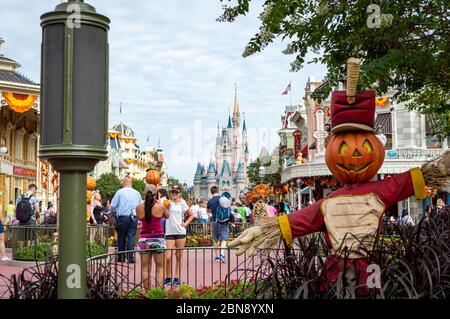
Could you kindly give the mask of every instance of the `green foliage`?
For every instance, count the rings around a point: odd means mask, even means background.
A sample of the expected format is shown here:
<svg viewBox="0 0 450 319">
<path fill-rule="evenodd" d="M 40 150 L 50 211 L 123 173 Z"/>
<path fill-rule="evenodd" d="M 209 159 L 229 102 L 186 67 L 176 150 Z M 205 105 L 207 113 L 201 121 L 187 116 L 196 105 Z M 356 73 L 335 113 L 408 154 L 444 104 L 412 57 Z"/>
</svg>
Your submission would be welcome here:
<svg viewBox="0 0 450 319">
<path fill-rule="evenodd" d="M 50 242 L 39 242 L 33 245 L 23 247 L 19 247 L 14 249 L 14 260 L 31 261 L 46 261 L 46 255 L 50 253 L 49 257 L 51 257 L 53 253 L 52 249 L 54 244 Z M 96 243 L 87 243 L 87 254 L 88 258 L 107 253 L 107 245 L 100 245 Z"/>
<path fill-rule="evenodd" d="M 156 288 L 152 288 L 147 291 L 146 295 L 145 295 L 147 299 L 166 299 L 168 294 L 166 290 L 162 288 L 158 287 Z"/>
<path fill-rule="evenodd" d="M 97 186 L 96 188 L 100 191 L 100 195 L 101 194 L 104 201 L 109 200 L 111 200 L 116 192 L 122 187 L 121 181 L 119 179 L 115 174 L 111 173 L 103 173 L 96 182 Z"/>
<path fill-rule="evenodd" d="M 144 197 L 144 192 L 146 184 L 143 180 L 138 180 L 136 179 L 132 181 L 132 188 L 138 191 L 141 195 L 141 197 Z"/>
<path fill-rule="evenodd" d="M 37 243 L 33 245 L 23 247 L 14 249 L 14 260 L 29 261 L 45 261 L 47 253 L 51 256 L 53 243 L 51 242 L 45 242 L 41 243 Z"/>
<path fill-rule="evenodd" d="M 260 18 L 261 22 L 259 31 L 249 42 L 242 56 L 247 56 L 263 50 L 277 37 L 289 43 L 283 53 L 295 56 L 291 66 L 291 71 L 299 71 L 305 63 L 324 63 L 328 68 L 328 84 L 318 98 L 326 98 L 331 90 L 346 73 L 346 60 L 350 57 L 360 58 L 363 62 L 361 69 L 359 88 L 374 88 L 380 96 L 392 90 L 397 101 L 408 101 L 407 106 L 423 113 L 438 113 L 438 120 L 433 129 L 434 134 L 443 137 L 450 133 L 450 97 L 449 46 L 448 39 L 450 38 L 448 2 L 443 0 L 418 0 L 404 1 L 381 0 L 374 2 L 370 0 L 349 1 L 333 0 L 265 0 Z M 223 15 L 217 20 L 232 22 L 239 16 L 248 14 L 250 0 L 238 0 L 236 5 L 224 5 Z M 381 20 L 378 26 L 371 26 L 375 12 L 368 7 L 372 4 L 380 6 Z M 306 61 L 307 52 L 315 54 L 311 60 Z"/>
<path fill-rule="evenodd" d="M 250 187 L 252 188 L 258 184 L 262 183 L 273 184 L 278 184 L 281 179 L 281 175 L 280 170 L 275 174 L 267 174 L 262 177 L 264 178 L 261 178 L 259 170 L 261 163 L 260 159 L 259 158 L 249 164 L 247 172 L 248 178 L 250 183 Z M 262 166 L 268 167 L 272 164 L 270 163 L 266 164 Z"/>
</svg>

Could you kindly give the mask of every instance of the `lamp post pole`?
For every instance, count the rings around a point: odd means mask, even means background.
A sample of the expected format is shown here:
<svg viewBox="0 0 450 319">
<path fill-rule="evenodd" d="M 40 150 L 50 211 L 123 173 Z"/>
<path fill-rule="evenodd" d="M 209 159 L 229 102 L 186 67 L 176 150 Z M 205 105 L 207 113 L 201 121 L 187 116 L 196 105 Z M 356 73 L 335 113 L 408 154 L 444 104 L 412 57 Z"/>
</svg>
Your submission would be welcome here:
<svg viewBox="0 0 450 319">
<path fill-rule="evenodd" d="M 86 252 L 86 174 L 93 170 L 97 162 L 107 158 L 107 147 L 106 140 L 108 121 L 108 64 L 109 48 L 108 41 L 109 19 L 97 13 L 95 8 L 79 0 L 70 0 L 56 6 L 55 10 L 41 16 L 42 36 L 41 99 L 41 137 L 39 151 L 40 158 L 48 160 L 60 175 L 58 233 L 58 299 L 82 299 L 87 297 L 86 279 L 87 275 Z"/>
</svg>

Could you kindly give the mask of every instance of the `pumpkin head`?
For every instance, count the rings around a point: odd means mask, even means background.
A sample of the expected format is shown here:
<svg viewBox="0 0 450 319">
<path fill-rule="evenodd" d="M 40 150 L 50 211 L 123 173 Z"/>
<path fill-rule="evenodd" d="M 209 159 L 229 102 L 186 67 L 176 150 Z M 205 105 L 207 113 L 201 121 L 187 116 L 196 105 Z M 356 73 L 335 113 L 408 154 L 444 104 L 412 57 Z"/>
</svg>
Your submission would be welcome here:
<svg viewBox="0 0 450 319">
<path fill-rule="evenodd" d="M 332 135 L 326 148 L 326 155 L 325 159 L 328 167 L 332 173 L 340 182 L 347 183 L 367 182 L 375 175 L 383 163 L 385 154 L 383 145 L 373 133 L 359 132 L 345 132 Z"/>
<path fill-rule="evenodd" d="M 95 189 L 96 185 L 96 181 L 92 176 L 88 176 L 87 179 L 87 189 L 92 191 L 93 190 Z"/>
<path fill-rule="evenodd" d="M 160 175 L 159 171 L 155 170 L 149 170 L 146 174 L 146 180 L 147 184 L 152 184 L 156 186 L 159 185 L 160 181 Z"/>
</svg>

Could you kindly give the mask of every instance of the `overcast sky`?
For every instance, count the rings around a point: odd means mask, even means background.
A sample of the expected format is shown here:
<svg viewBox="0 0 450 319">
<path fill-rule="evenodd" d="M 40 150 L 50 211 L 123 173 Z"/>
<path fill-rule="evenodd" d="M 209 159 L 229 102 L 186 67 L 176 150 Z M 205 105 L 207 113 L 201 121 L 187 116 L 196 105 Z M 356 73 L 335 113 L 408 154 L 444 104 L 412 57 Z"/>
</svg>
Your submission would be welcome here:
<svg viewBox="0 0 450 319">
<path fill-rule="evenodd" d="M 208 162 L 213 151 L 218 120 L 222 126 L 227 124 L 228 108 L 232 108 L 234 96 L 234 83 L 237 83 L 240 108 L 245 113 L 249 135 L 249 146 L 252 158 L 256 158 L 263 144 L 272 150 L 279 142 L 276 132 L 280 127 L 280 117 L 286 105 L 290 103 L 289 95 L 280 94 L 292 80 L 292 103 L 301 103 L 307 78 L 310 74 L 320 80 L 325 74 L 325 67 L 321 65 L 307 65 L 298 73 L 289 73 L 292 56 L 285 56 L 281 52 L 287 45 L 279 40 L 261 53 L 243 59 L 242 53 L 248 40 L 258 31 L 259 23 L 258 17 L 263 1 L 254 1 L 252 13 L 246 17 L 241 17 L 234 24 L 215 22 L 222 11 L 222 3 L 218 0 L 166 0 L 162 1 L 134 0 L 90 0 L 86 2 L 95 6 L 98 12 L 111 18 L 110 41 L 110 106 L 109 123 L 111 127 L 121 120 L 134 130 L 140 147 L 145 149 L 148 135 L 150 141 L 149 146 L 156 146 L 159 138 L 166 157 L 169 174 L 191 184 L 196 164 L 200 157 L 202 161 Z M 53 10 L 60 0 L 0 0 L 0 37 L 4 37 L 3 53 L 22 64 L 20 72 L 39 83 L 41 30 L 40 25 L 40 14 Z M 122 117 L 118 112 L 121 101 L 123 105 Z"/>
</svg>

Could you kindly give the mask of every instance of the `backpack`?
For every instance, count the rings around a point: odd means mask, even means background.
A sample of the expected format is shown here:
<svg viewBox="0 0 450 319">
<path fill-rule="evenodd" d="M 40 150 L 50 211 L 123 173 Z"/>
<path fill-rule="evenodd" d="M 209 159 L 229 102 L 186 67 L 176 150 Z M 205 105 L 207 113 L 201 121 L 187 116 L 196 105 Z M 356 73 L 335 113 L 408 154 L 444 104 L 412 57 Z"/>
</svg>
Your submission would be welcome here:
<svg viewBox="0 0 450 319">
<path fill-rule="evenodd" d="M 216 221 L 222 223 L 227 223 L 230 221 L 231 209 L 231 196 L 228 192 L 224 192 L 220 198 L 218 208 L 217 207 Z"/>
<path fill-rule="evenodd" d="M 16 217 L 19 222 L 24 223 L 28 222 L 31 218 L 33 213 L 33 209 L 31 204 L 29 200 L 30 198 L 29 196 L 28 198 L 24 195 L 22 195 L 21 200 L 17 203 L 16 208 Z"/>
</svg>

